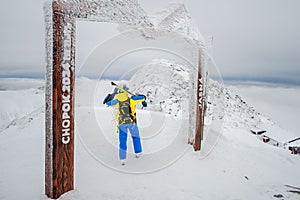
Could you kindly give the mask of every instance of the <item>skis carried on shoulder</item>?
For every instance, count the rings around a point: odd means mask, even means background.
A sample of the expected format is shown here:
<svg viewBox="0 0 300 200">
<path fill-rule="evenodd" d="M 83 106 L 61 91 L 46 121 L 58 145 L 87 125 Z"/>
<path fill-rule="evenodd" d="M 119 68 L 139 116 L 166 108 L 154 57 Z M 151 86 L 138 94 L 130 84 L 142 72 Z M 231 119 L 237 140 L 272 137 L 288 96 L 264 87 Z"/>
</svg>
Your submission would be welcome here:
<svg viewBox="0 0 300 200">
<path fill-rule="evenodd" d="M 131 92 L 128 90 L 127 90 L 113 82 L 114 81 L 111 81 L 111 85 L 122 91 L 126 92 L 133 96 L 144 96 L 145 100 L 146 100 L 146 96 L 144 95 L 139 94 L 135 94 Z M 146 101 L 145 101 L 142 102 L 143 108 L 142 109 L 145 107 L 147 107 L 147 105 Z"/>
<path fill-rule="evenodd" d="M 111 82 L 111 85 L 123 91 L 128 93 L 133 96 L 137 95 L 127 90 L 113 82 Z"/>
</svg>

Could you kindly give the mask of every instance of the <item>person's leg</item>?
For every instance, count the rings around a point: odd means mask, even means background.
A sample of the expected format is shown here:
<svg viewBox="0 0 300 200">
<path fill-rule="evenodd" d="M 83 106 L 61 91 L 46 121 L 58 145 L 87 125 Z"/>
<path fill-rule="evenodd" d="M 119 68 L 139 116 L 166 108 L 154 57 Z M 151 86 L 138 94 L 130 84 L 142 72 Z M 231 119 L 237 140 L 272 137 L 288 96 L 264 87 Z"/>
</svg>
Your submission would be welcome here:
<svg viewBox="0 0 300 200">
<path fill-rule="evenodd" d="M 132 124 L 129 128 L 132 138 L 133 141 L 134 151 L 136 154 L 139 153 L 143 152 L 142 151 L 142 148 L 140 139 L 138 127 L 136 123 L 134 124 Z"/>
<path fill-rule="evenodd" d="M 120 160 L 124 160 L 126 159 L 127 143 L 127 130 L 126 125 L 125 127 L 122 123 L 119 127 L 119 156 Z"/>
</svg>

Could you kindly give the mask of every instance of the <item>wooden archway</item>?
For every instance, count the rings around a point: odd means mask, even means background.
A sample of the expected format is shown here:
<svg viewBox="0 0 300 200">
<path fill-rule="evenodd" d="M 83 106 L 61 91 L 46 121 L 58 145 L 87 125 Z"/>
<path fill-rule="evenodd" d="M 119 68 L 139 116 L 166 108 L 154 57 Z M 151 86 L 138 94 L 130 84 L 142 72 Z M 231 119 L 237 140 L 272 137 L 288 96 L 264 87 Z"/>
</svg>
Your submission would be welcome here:
<svg viewBox="0 0 300 200">
<path fill-rule="evenodd" d="M 76 19 L 82 19 L 92 21 L 105 22 L 124 23 L 130 25 L 136 25 L 148 27 L 152 26 L 143 10 L 139 6 L 135 0 L 129 0 L 125 1 L 117 0 L 111 1 L 63 0 L 57 0 L 45 5 L 46 19 L 46 36 L 47 62 L 46 85 L 46 131 L 45 180 L 45 190 L 47 197 L 55 199 L 66 192 L 74 189 L 74 107 L 75 64 L 75 41 Z M 196 123 L 195 138 L 190 143 L 194 145 L 194 150 L 200 150 L 203 131 L 203 108 L 202 90 L 201 61 L 199 58 L 198 71 L 197 93 L 196 112 Z"/>
</svg>

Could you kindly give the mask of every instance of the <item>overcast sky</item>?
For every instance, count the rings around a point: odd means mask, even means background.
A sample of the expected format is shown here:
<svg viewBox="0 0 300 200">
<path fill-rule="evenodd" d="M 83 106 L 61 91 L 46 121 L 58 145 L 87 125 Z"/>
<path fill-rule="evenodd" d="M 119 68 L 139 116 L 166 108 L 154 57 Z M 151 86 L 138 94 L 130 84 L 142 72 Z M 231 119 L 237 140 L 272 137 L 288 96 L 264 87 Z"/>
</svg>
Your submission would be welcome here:
<svg viewBox="0 0 300 200">
<path fill-rule="evenodd" d="M 207 38 L 212 35 L 214 39 L 212 55 L 220 70 L 223 77 L 257 79 L 281 79 L 300 84 L 300 0 L 178 0 L 139 0 L 141 5 L 147 13 L 151 14 L 164 9 L 172 2 L 184 3 L 188 11 L 200 30 L 203 36 Z M 0 9 L 0 76 L 39 75 L 44 74 L 45 70 L 44 27 L 44 17 L 43 8 L 44 0 L 11 0 L 2 2 Z M 100 23 L 80 22 L 77 28 L 77 64 L 80 65 L 92 49 L 102 41 L 106 40 L 116 33 L 116 25 Z"/>
</svg>

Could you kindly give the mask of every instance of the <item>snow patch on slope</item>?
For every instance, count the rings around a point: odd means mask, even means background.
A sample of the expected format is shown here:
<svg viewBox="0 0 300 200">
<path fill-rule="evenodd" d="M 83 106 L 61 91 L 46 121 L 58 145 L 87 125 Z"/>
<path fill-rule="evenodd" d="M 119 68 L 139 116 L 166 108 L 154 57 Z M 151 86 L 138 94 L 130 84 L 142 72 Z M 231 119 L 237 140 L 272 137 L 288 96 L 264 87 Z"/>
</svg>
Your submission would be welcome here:
<svg viewBox="0 0 300 200">
<path fill-rule="evenodd" d="M 12 125 L 19 123 L 19 119 L 23 118 L 29 115 L 38 110 L 40 111 L 44 105 L 44 85 L 43 81 L 39 80 L 25 79 L 0 79 L 0 86 L 2 90 L 0 93 L 1 102 L 0 107 L 0 131 Z"/>
<path fill-rule="evenodd" d="M 251 106 L 247 102 L 242 99 L 242 97 L 220 83 L 216 81 L 210 80 L 208 86 L 208 102 L 205 122 L 213 121 L 215 117 L 223 117 L 214 115 L 214 111 L 218 105 L 214 102 L 216 98 L 223 98 L 224 104 L 224 128 L 228 130 L 242 129 L 249 133 L 251 129 L 261 130 L 265 130 L 268 136 L 283 143 L 288 141 L 294 138 L 295 136 L 294 134 L 282 128 L 275 123 L 268 117 L 258 112 Z"/>
<path fill-rule="evenodd" d="M 216 105 L 214 101 L 211 100 L 214 98 L 223 98 L 224 104 L 225 120 L 225 124 L 229 127 L 235 128 L 233 127 L 243 128 L 249 130 L 254 127 L 260 126 L 264 122 L 273 123 L 270 121 L 265 120 L 265 117 L 260 115 L 260 113 L 256 112 L 253 107 L 249 106 L 239 95 L 234 93 L 227 88 L 223 85 L 216 81 L 209 80 L 208 89 L 207 88 L 208 94 L 208 109 L 207 113 L 211 113 L 211 111 Z"/>
<path fill-rule="evenodd" d="M 130 88 L 133 92 L 146 95 L 148 106 L 147 110 L 154 111 L 163 112 L 177 118 L 188 118 L 189 110 L 189 91 L 191 87 L 191 82 L 189 78 L 190 68 L 172 61 L 161 59 L 156 59 L 142 67 L 130 80 Z M 285 130 L 278 127 L 272 120 L 258 112 L 238 95 L 222 84 L 213 80 L 209 80 L 207 90 L 208 94 L 207 109 L 206 108 L 205 123 L 206 127 L 209 127 L 213 121 L 220 120 L 226 129 L 234 129 L 239 128 L 250 132 L 251 129 L 259 129 L 266 130 L 268 135 L 276 139 L 280 138 L 284 142 L 284 140 L 289 140 L 294 137 Z M 219 101 L 222 103 L 217 103 Z"/>
<path fill-rule="evenodd" d="M 188 96 L 190 88 L 189 77 L 189 67 L 175 63 L 175 62 L 162 59 L 157 59 L 146 65 L 136 72 L 130 80 L 130 88 L 133 92 L 142 94 L 146 95 L 147 99 L 148 106 L 148 110 L 164 112 L 175 117 L 175 118 L 180 117 L 188 118 Z"/>
</svg>

